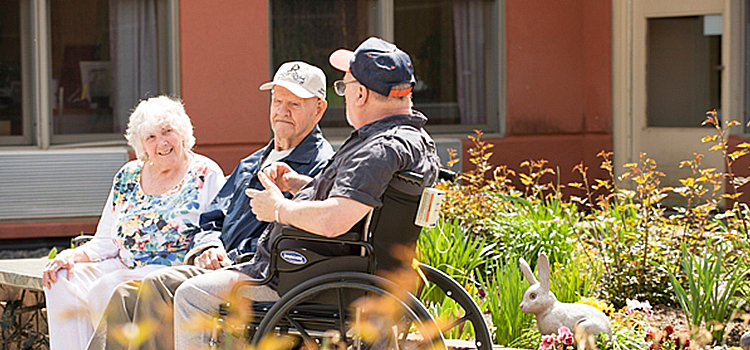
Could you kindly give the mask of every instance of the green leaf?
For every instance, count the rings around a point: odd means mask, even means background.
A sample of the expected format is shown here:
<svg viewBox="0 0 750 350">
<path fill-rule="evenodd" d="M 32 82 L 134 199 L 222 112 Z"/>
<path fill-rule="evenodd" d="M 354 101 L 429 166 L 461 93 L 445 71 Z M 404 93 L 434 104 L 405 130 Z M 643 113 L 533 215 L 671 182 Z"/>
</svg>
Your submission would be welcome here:
<svg viewBox="0 0 750 350">
<path fill-rule="evenodd" d="M 48 255 L 48 259 L 54 259 L 56 257 L 57 253 L 57 249 L 58 248 L 54 247 L 49 251 Z"/>
</svg>

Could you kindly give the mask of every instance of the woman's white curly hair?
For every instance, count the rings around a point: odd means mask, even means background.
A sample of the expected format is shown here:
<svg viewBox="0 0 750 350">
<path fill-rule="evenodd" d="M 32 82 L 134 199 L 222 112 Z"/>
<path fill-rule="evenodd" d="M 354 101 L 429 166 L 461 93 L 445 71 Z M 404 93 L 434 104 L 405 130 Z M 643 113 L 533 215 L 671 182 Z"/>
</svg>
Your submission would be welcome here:
<svg viewBox="0 0 750 350">
<path fill-rule="evenodd" d="M 183 146 L 188 150 L 192 149 L 195 144 L 195 138 L 193 134 L 193 126 L 189 117 L 186 113 L 182 101 L 165 96 L 160 96 L 147 99 L 140 102 L 130 116 L 127 129 L 125 135 L 129 145 L 135 150 L 137 158 L 146 162 L 148 158 L 143 146 L 143 141 L 147 135 L 147 133 L 157 127 L 168 125 L 183 139 Z"/>
</svg>

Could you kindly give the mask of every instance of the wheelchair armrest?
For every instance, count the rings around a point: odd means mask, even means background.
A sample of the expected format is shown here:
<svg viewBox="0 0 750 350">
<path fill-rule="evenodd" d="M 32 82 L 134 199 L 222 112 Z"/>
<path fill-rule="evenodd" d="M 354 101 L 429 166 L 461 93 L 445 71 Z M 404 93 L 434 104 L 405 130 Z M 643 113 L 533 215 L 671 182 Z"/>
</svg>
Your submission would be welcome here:
<svg viewBox="0 0 750 350">
<path fill-rule="evenodd" d="M 343 241 L 350 242 L 357 242 L 361 240 L 358 233 L 354 232 L 349 232 L 341 235 L 334 238 L 330 238 L 316 234 L 314 234 L 292 226 L 283 226 L 282 231 L 282 237 L 284 236 L 302 238 L 310 238 L 317 241 L 321 239 L 335 243 Z"/>
<path fill-rule="evenodd" d="M 454 181 L 457 177 L 457 173 L 447 169 L 441 168 L 439 169 L 438 178 L 440 180 L 444 180 L 450 182 Z"/>
<path fill-rule="evenodd" d="M 279 247 L 281 242 L 287 240 L 296 240 L 310 242 L 320 243 L 337 244 L 360 247 L 362 250 L 362 256 L 366 256 L 369 261 L 368 265 L 371 273 L 374 272 L 375 262 L 375 256 L 372 244 L 362 241 L 359 234 L 355 232 L 349 232 L 333 238 L 331 238 L 312 233 L 290 226 L 284 226 L 282 229 L 282 234 L 275 239 L 271 246 L 271 270 L 276 269 L 277 259 L 280 249 Z"/>
<path fill-rule="evenodd" d="M 234 259 L 234 263 L 237 264 L 248 262 L 254 257 L 255 253 L 251 252 L 247 252 L 249 253 L 244 253 L 240 255 L 239 255 Z"/>
</svg>

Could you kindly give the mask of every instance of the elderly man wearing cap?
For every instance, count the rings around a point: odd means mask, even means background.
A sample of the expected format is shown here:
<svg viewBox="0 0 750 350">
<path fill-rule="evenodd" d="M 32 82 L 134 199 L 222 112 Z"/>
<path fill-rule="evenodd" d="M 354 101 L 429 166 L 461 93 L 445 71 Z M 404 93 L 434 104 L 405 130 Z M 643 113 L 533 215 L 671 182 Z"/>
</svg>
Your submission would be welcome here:
<svg viewBox="0 0 750 350">
<path fill-rule="evenodd" d="M 347 119 L 355 129 L 323 171 L 313 178 L 302 175 L 282 163 L 274 163 L 258 175 L 265 190 L 246 189 L 253 211 L 259 220 L 273 221 L 260 238 L 257 253 L 249 263 L 232 266 L 235 276 L 223 275 L 223 283 L 229 287 L 237 280 L 246 278 L 261 279 L 266 275 L 270 259 L 270 243 L 279 236 L 283 225 L 291 225 L 322 236 L 336 237 L 351 230 L 373 207 L 381 206 L 380 198 L 396 171 L 406 170 L 423 174 L 427 184 L 433 183 L 437 177 L 439 161 L 433 140 L 422 127 L 428 119 L 412 109 L 410 92 L 415 82 L 410 57 L 394 45 L 377 38 L 370 38 L 361 44 L 355 52 L 340 50 L 333 53 L 329 60 L 334 67 L 345 72 L 344 79 L 333 84 L 337 94 L 345 96 Z M 189 326 L 199 317 L 216 313 L 222 300 L 199 292 L 199 288 L 186 288 L 184 284 L 175 294 L 175 340 L 176 350 L 205 346 L 208 340 L 206 332 L 197 332 Z M 258 302 L 279 298 L 274 291 L 276 283 L 273 279 L 269 285 L 253 286 L 250 297 Z M 355 253 L 345 246 L 337 244 L 324 246 L 306 246 L 309 250 L 328 255 L 345 255 Z M 292 199 L 284 198 L 282 191 L 296 193 Z"/>
<path fill-rule="evenodd" d="M 327 108 L 326 95 L 326 77 L 321 69 L 303 62 L 288 62 L 281 65 L 272 81 L 260 86 L 260 90 L 271 90 L 270 123 L 274 136 L 267 146 L 257 151 L 240 162 L 206 211 L 200 216 L 201 232 L 196 234 L 185 260 L 187 266 L 164 269 L 148 275 L 144 279 L 121 284 L 110 301 L 106 315 L 89 345 L 89 349 L 115 349 L 119 348 L 140 349 L 163 349 L 172 348 L 173 340 L 171 305 L 175 290 L 188 279 L 212 272 L 206 279 L 218 278 L 224 271 L 212 271 L 231 264 L 238 256 L 250 252 L 255 252 L 258 238 L 269 223 L 258 219 L 249 208 L 249 199 L 244 192 L 248 188 L 263 189 L 257 175 L 261 169 L 274 162 L 280 162 L 300 173 L 313 176 L 323 169 L 333 154 L 333 148 L 323 137 L 317 124 Z M 129 344 L 122 344 L 122 337 L 118 337 L 122 326 L 131 323 L 138 325 L 152 325 L 146 331 L 157 329 L 158 337 L 143 337 Z M 260 291 L 269 294 L 271 299 L 276 298 L 275 291 Z M 212 291 L 212 285 L 204 287 Z"/>
</svg>

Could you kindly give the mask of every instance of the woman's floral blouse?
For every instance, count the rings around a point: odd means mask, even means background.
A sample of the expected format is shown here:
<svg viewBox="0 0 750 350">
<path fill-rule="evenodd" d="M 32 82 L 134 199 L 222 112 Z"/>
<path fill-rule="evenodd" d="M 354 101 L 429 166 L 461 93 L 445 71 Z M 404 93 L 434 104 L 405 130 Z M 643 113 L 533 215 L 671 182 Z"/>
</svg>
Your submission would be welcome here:
<svg viewBox="0 0 750 350">
<path fill-rule="evenodd" d="M 138 160 L 130 162 L 123 166 L 114 178 L 114 183 L 98 226 L 94 239 L 81 247 L 93 261 L 118 257 L 125 266 L 132 268 L 151 264 L 170 265 L 181 265 L 193 237 L 199 230 L 199 216 L 203 212 L 224 183 L 224 176 L 219 166 L 207 157 L 195 154 L 184 178 L 175 187 L 160 195 L 152 196 L 145 193 L 141 188 L 140 179 L 143 162 Z"/>
</svg>

